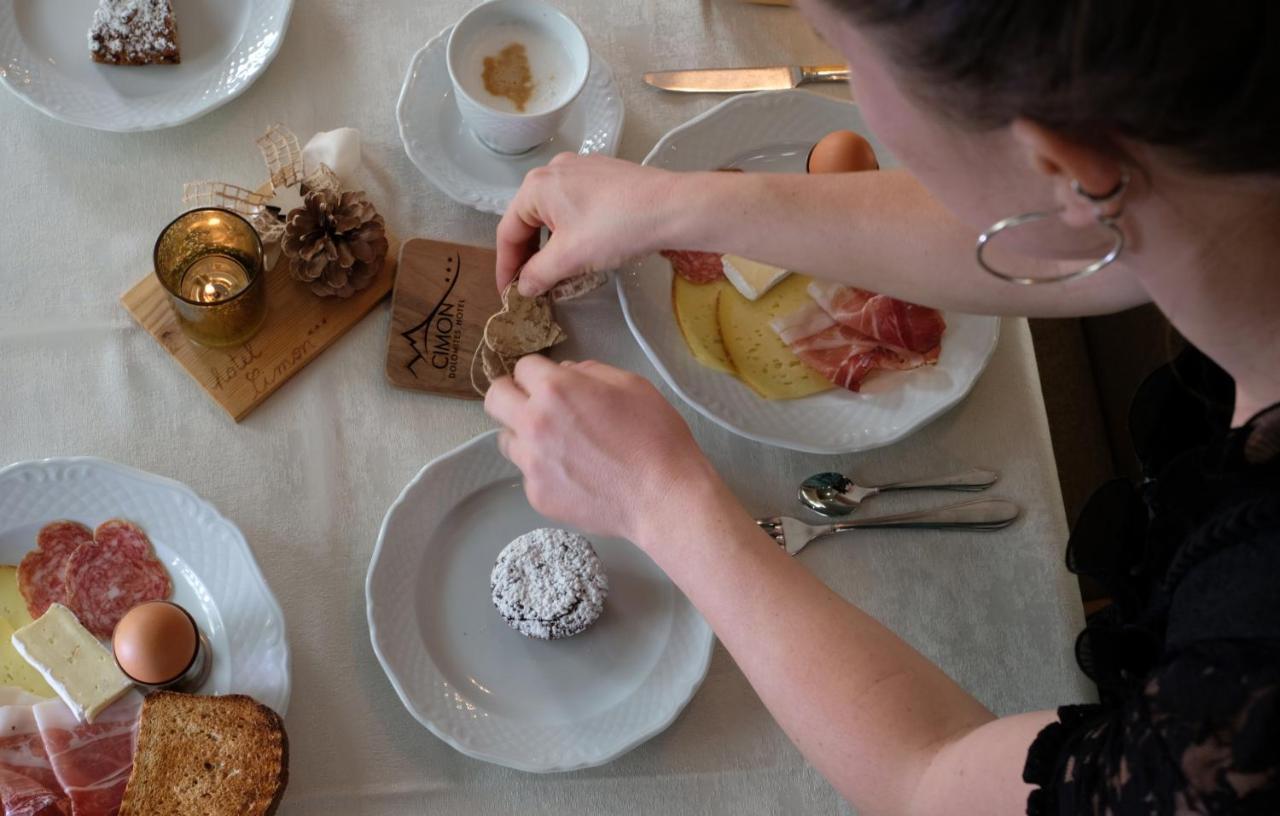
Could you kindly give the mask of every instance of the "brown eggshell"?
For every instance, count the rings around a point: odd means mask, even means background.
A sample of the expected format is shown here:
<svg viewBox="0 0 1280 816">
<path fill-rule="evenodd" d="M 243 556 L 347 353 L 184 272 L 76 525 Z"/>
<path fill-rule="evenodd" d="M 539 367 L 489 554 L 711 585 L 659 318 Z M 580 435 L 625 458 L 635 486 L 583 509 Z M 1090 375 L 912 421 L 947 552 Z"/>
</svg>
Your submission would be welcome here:
<svg viewBox="0 0 1280 816">
<path fill-rule="evenodd" d="M 878 169 L 879 166 L 872 147 L 866 139 L 853 131 L 843 130 L 830 133 L 817 142 L 809 153 L 806 165 L 807 172 L 811 174 L 853 172 Z"/>
<path fill-rule="evenodd" d="M 196 653 L 198 641 L 197 631 L 190 617 L 180 606 L 163 600 L 138 605 L 125 614 L 114 630 L 112 643 L 116 659 L 123 672 L 135 681 L 147 684 L 161 684 L 170 682 L 183 674 L 191 664 Z"/>
</svg>

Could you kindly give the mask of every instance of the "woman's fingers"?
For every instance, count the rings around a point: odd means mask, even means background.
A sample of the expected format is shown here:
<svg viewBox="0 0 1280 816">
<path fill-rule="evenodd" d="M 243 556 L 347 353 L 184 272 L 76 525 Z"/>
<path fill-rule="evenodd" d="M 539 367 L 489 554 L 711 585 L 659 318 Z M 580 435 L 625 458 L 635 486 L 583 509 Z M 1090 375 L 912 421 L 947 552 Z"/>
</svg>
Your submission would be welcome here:
<svg viewBox="0 0 1280 816">
<path fill-rule="evenodd" d="M 548 165 L 529 170 L 497 230 L 496 284 L 502 289 L 518 276 L 525 296 L 543 293 L 559 281 L 591 271 L 611 268 L 627 258 L 651 251 L 667 218 L 663 204 L 672 198 L 670 188 L 675 174 L 642 167 L 620 159 L 564 153 L 556 156 Z M 540 250 L 535 242 L 542 227 L 550 229 L 552 236 Z"/>
<path fill-rule="evenodd" d="M 524 405 L 529 399 L 527 392 L 521 389 L 512 377 L 503 376 L 492 382 L 484 398 L 484 410 L 493 418 L 505 426 L 514 427 L 523 412 Z"/>
<path fill-rule="evenodd" d="M 526 394 L 532 394 L 544 384 L 547 380 L 564 374 L 564 369 L 543 355 L 537 354 L 531 354 L 523 357 L 517 362 L 513 372 L 513 377 L 516 385 Z"/>
<path fill-rule="evenodd" d="M 603 382 L 619 386 L 628 384 L 635 375 L 631 372 L 594 360 L 589 359 L 574 364 L 574 369 Z"/>
<path fill-rule="evenodd" d="M 537 250 L 537 244 L 542 224 L 533 211 L 522 214 L 523 206 L 519 196 L 506 211 L 499 224 L 496 237 L 497 249 L 496 280 L 499 291 L 504 290 L 526 262 Z"/>
<path fill-rule="evenodd" d="M 521 420 L 528 415 L 527 406 L 531 394 L 545 386 L 547 381 L 559 377 L 564 377 L 572 367 L 558 364 L 540 354 L 529 354 L 518 360 L 512 375 L 502 377 L 492 382 L 485 396 L 483 409 L 493 418 L 508 428 L 519 431 Z"/>
<path fill-rule="evenodd" d="M 519 273 L 519 290 L 522 295 L 530 297 L 542 294 L 560 281 L 586 271 L 575 268 L 565 256 L 565 240 L 553 233 L 546 243 L 526 261 Z"/>
</svg>

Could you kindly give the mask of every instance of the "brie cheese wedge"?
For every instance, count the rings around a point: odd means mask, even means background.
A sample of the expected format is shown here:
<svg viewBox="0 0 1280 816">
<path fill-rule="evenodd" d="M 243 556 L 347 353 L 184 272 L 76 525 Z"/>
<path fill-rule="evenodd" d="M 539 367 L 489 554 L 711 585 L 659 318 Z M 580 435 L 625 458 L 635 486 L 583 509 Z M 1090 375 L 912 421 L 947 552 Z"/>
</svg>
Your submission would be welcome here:
<svg viewBox="0 0 1280 816">
<path fill-rule="evenodd" d="M 726 277 L 739 292 L 748 300 L 755 301 L 790 274 L 789 270 L 726 253 L 722 258 L 723 269 Z"/>
<path fill-rule="evenodd" d="M 38 672 L 81 721 L 92 722 L 98 714 L 132 687 L 132 683 L 117 666 L 111 653 L 81 625 L 75 614 L 62 604 L 52 603 L 41 618 L 14 631 L 11 637 L 12 645 Z"/>
</svg>

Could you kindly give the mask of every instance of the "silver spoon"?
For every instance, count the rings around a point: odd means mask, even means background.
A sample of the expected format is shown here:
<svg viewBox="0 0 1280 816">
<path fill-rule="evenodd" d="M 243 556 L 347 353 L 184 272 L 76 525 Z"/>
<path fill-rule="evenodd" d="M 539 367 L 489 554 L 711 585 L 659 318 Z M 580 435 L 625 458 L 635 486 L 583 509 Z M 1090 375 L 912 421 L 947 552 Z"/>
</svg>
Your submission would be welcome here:
<svg viewBox="0 0 1280 816">
<path fill-rule="evenodd" d="M 953 475 L 892 483 L 884 485 L 867 487 L 857 485 L 841 473 L 829 472 L 818 473 L 805 479 L 799 490 L 799 499 L 806 506 L 822 516 L 837 517 L 850 514 L 866 499 L 883 492 L 910 490 L 940 490 L 974 492 L 987 489 L 998 480 L 997 472 L 977 468 L 973 468 Z"/>
</svg>

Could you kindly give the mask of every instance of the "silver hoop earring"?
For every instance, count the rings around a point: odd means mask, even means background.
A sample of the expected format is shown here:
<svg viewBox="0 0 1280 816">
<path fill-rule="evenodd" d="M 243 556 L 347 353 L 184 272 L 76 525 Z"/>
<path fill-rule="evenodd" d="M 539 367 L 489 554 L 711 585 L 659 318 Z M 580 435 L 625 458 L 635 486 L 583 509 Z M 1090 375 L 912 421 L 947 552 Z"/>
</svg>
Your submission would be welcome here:
<svg viewBox="0 0 1280 816">
<path fill-rule="evenodd" d="M 1102 195 L 1090 194 L 1082 188 L 1078 181 L 1072 181 L 1072 191 L 1094 204 L 1094 216 L 1098 224 L 1110 232 L 1113 243 L 1109 251 L 1101 258 L 1081 268 L 1065 273 L 1049 277 L 1026 277 L 1008 274 L 993 267 L 984 259 L 984 249 L 995 236 L 1006 230 L 1058 215 L 1064 209 L 1031 212 L 998 221 L 979 236 L 975 248 L 976 260 L 980 267 L 993 276 L 1007 282 L 1022 285 L 1035 285 L 1060 282 L 1087 277 L 1113 263 L 1124 249 L 1126 240 L 1123 232 L 1115 222 L 1122 212 L 1122 206 L 1116 208 L 1115 212 L 1108 213 L 1105 208 L 1120 201 L 1127 190 L 1130 179 L 1128 172 L 1122 172 L 1121 178 L 1113 189 Z"/>
</svg>

